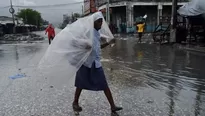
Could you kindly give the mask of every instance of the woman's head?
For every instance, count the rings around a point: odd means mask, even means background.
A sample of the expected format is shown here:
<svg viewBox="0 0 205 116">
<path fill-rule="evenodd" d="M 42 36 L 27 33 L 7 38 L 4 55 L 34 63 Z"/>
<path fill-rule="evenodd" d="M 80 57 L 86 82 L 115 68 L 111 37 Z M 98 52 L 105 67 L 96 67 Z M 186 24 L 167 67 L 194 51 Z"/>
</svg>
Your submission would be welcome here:
<svg viewBox="0 0 205 116">
<path fill-rule="evenodd" d="M 49 24 L 48 27 L 51 28 L 53 27 L 52 24 Z"/>
<path fill-rule="evenodd" d="M 101 18 L 97 20 L 94 22 L 94 27 L 96 30 L 100 30 L 103 22 L 103 19 Z"/>
<path fill-rule="evenodd" d="M 93 14 L 94 22 L 94 27 L 96 30 L 100 30 L 103 22 L 103 18 L 104 18 L 101 12 L 97 12 Z"/>
</svg>

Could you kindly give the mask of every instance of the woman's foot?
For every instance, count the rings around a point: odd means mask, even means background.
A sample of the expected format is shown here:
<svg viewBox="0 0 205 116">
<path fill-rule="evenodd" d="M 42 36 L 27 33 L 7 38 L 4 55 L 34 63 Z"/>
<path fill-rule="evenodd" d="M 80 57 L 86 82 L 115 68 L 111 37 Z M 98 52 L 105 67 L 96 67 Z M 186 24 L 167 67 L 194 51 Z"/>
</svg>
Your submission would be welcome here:
<svg viewBox="0 0 205 116">
<path fill-rule="evenodd" d="M 72 106 L 73 106 L 73 110 L 77 112 L 81 112 L 82 111 L 82 107 L 80 107 L 78 103 L 73 103 Z"/>
<path fill-rule="evenodd" d="M 110 109 L 112 110 L 110 111 L 114 112 L 119 111 L 124 109 L 121 107 L 114 106 L 116 107 Z"/>
</svg>

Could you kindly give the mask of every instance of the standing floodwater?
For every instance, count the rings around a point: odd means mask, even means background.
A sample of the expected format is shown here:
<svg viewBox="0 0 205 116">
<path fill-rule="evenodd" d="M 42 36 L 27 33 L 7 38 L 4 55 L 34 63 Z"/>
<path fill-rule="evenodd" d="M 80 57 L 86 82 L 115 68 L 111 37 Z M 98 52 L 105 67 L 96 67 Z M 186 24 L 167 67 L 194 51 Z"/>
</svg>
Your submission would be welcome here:
<svg viewBox="0 0 205 116">
<path fill-rule="evenodd" d="M 123 40 L 118 40 L 114 47 L 103 50 L 102 57 L 103 55 L 102 61 L 107 78 L 117 103 L 123 106 L 124 110 L 118 113 L 121 116 L 191 116 L 205 116 L 205 110 L 205 54 L 186 51 L 175 45 L 173 46 L 166 45 L 160 46 L 155 44 L 145 43 L 137 44 L 137 40 L 133 39 Z M 42 43 L 22 44 L 1 44 L 0 49 L 0 115 L 11 116 L 17 115 L 22 116 L 42 115 L 47 116 L 72 116 L 72 101 L 74 90 L 74 81 L 68 82 L 68 86 L 61 90 L 59 90 L 50 84 L 46 77 L 37 77 L 35 73 L 35 67 L 48 46 L 46 41 Z M 107 116 L 111 114 L 105 97 L 103 93 L 98 93 L 86 91 L 82 95 L 80 101 L 84 109 L 81 115 L 86 116 Z M 24 74 L 25 72 L 26 77 L 12 80 L 8 77 L 19 73 Z"/>
</svg>

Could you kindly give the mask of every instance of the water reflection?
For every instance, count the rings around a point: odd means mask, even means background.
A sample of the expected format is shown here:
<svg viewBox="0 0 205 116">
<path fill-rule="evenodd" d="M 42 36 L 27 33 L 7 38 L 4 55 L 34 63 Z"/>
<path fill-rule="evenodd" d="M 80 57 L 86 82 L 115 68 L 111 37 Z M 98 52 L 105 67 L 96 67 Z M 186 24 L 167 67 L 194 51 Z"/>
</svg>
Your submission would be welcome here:
<svg viewBox="0 0 205 116">
<path fill-rule="evenodd" d="M 172 85 L 169 86 L 169 90 L 168 95 L 170 99 L 170 101 L 169 108 L 170 108 L 169 112 L 169 116 L 173 116 L 174 114 L 174 109 L 175 105 L 174 98 L 175 96 L 174 91 L 176 83 L 176 80 L 174 79 L 169 80 L 172 82 Z"/>
<path fill-rule="evenodd" d="M 201 99 L 205 97 L 204 91 L 205 93 L 205 70 L 204 72 L 205 66 L 205 55 L 198 53 L 194 53 L 178 49 L 177 46 L 162 46 L 151 44 L 138 44 L 132 40 L 128 41 L 124 41 L 120 40 L 122 41 L 117 41 L 116 46 L 110 50 L 111 57 L 116 62 L 112 65 L 115 65 L 115 70 L 120 70 L 121 74 L 117 79 L 118 79 L 122 86 L 132 87 L 138 89 L 139 86 L 148 88 L 152 88 L 156 89 L 156 91 L 160 90 L 167 95 L 168 108 L 168 112 L 169 116 L 179 115 L 179 109 L 187 109 L 191 110 L 189 106 L 194 107 L 196 116 L 199 116 L 204 109 L 205 111 L 205 107 L 203 107 L 203 99 Z M 130 77 L 127 76 L 130 75 Z"/>
<path fill-rule="evenodd" d="M 16 61 L 17 66 L 19 62 L 19 55 L 18 51 L 18 47 L 17 44 L 14 48 L 15 53 L 14 57 L 16 58 L 14 58 Z"/>
<path fill-rule="evenodd" d="M 202 108 L 202 104 L 203 102 L 201 98 L 202 94 L 202 88 L 203 90 L 202 86 L 198 86 L 198 88 L 195 100 L 195 116 L 200 116 L 200 113 L 202 109 L 201 106 Z"/>
<path fill-rule="evenodd" d="M 170 100 L 169 107 L 169 116 L 173 116 L 175 113 L 175 100 L 177 100 L 177 95 L 178 97 L 181 88 L 179 87 L 178 86 L 177 81 L 178 83 L 178 79 L 176 78 L 172 78 L 168 79 L 169 83 L 167 95 L 169 96 L 169 102 Z M 171 71 L 173 73 L 177 73 L 177 68 L 175 67 L 176 65 L 175 66 L 176 62 L 176 56 L 175 49 L 171 47 L 168 52 L 169 52 L 168 63 L 168 67 Z"/>
<path fill-rule="evenodd" d="M 3 68 L 10 67 L 14 68 L 18 70 L 20 70 L 24 68 L 28 68 L 29 66 L 29 64 L 34 63 L 35 58 L 36 56 L 35 52 L 36 53 L 40 51 L 41 49 L 42 51 L 42 46 L 36 45 L 38 44 L 33 45 L 15 44 L 3 44 L 2 46 L 1 44 L 0 57 L 0 66 Z M 39 62 L 40 61 L 35 61 L 35 62 Z"/>
<path fill-rule="evenodd" d="M 2 52 L 4 51 L 0 49 L 0 58 L 4 56 L 3 54 L 5 54 Z"/>
</svg>

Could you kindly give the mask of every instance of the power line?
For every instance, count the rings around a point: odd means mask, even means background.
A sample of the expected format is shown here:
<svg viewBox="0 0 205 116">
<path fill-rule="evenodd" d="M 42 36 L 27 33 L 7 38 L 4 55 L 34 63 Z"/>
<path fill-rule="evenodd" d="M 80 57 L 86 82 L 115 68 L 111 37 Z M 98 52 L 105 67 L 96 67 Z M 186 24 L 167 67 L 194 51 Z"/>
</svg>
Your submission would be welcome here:
<svg viewBox="0 0 205 116">
<path fill-rule="evenodd" d="M 28 8 L 40 8 L 44 7 L 42 8 L 49 7 L 58 7 L 71 5 L 80 4 L 85 2 L 76 2 L 74 3 L 60 4 L 48 5 L 34 6 L 26 6 L 16 5 L 12 5 L 15 7 L 26 8 L 30 7 Z"/>
<path fill-rule="evenodd" d="M 9 8 L 11 6 L 3 6 L 1 7 L 0 8 L 0 9 Z"/>
</svg>

